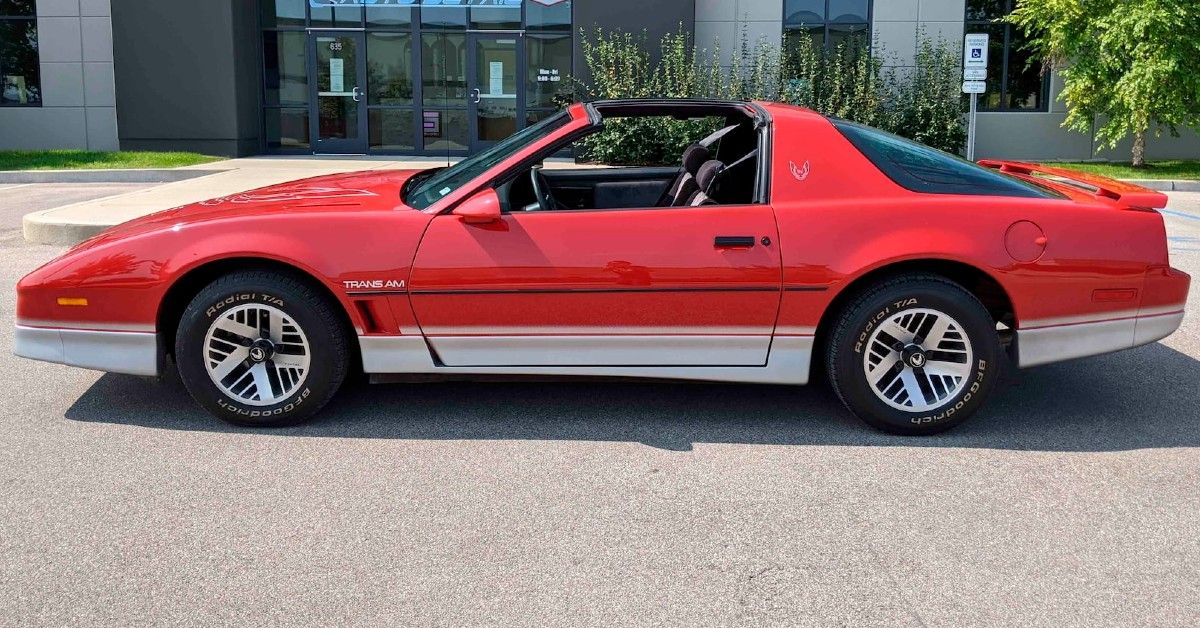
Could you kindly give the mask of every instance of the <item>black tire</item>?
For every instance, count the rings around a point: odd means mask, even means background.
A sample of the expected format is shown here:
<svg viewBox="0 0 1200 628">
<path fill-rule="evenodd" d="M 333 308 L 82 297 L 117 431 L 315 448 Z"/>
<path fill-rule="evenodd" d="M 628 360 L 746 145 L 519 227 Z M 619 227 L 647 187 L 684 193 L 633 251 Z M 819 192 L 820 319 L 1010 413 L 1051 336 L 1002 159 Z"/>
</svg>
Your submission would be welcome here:
<svg viewBox="0 0 1200 628">
<path fill-rule="evenodd" d="M 181 379 L 194 399 L 218 418 L 238 426 L 269 427 L 292 425 L 309 419 L 326 405 L 342 385 L 348 366 L 348 337 L 330 299 L 297 277 L 266 271 L 240 271 L 221 277 L 200 291 L 184 311 L 175 337 L 175 359 Z M 308 364 L 302 375 L 283 383 L 283 375 L 276 372 L 270 383 L 272 390 L 268 395 L 278 396 L 278 400 L 257 398 L 249 403 L 223 391 L 210 375 L 208 360 L 212 354 L 206 344 L 209 330 L 219 318 L 243 306 L 255 311 L 255 305 L 275 309 L 290 319 L 289 333 L 297 328 L 307 341 L 306 349 L 279 349 L 280 356 L 286 351 L 307 354 Z M 234 369 L 247 369 L 258 364 L 248 357 Z M 268 360 L 262 361 L 264 369 L 270 370 L 276 363 Z M 226 336 L 230 348 L 241 336 Z M 249 396 L 259 396 L 255 385 L 250 390 Z M 239 375 L 236 371 L 230 373 L 225 382 Z M 272 323 L 262 323 L 260 329 L 269 328 Z M 296 346 L 280 342 L 281 347 Z M 289 334 L 288 341 L 298 337 Z"/>
<path fill-rule="evenodd" d="M 835 323 L 828 342 L 826 370 L 833 389 L 848 409 L 866 423 L 885 432 L 903 435 L 927 435 L 945 431 L 965 421 L 979 408 L 1001 374 L 999 340 L 994 320 L 977 298 L 954 282 L 932 274 L 910 274 L 884 281 L 865 290 L 848 304 Z M 929 333 L 939 314 L 958 324 L 934 347 L 925 347 L 921 332 Z M 885 329 L 876 330 L 894 320 L 917 330 L 908 344 L 894 339 Z M 952 366 L 964 373 L 960 379 L 930 375 L 914 364 Z M 868 379 L 867 368 L 879 374 L 880 393 Z M 918 383 L 920 398 L 913 401 L 908 383 Z M 915 403 L 933 407 L 911 409 Z M 969 344 L 957 341 L 964 333 Z"/>
</svg>

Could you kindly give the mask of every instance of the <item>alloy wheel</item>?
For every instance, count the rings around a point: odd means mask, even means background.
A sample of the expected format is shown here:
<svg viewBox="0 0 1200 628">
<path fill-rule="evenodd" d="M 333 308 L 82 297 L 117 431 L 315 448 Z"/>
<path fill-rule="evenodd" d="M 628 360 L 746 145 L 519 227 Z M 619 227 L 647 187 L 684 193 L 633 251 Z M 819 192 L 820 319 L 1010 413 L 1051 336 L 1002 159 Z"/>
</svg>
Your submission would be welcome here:
<svg viewBox="0 0 1200 628">
<path fill-rule="evenodd" d="M 308 374 L 311 351 L 306 334 L 293 319 L 274 306 L 262 304 L 246 304 L 231 309 L 215 319 L 209 327 L 204 340 L 205 363 L 209 376 L 223 394 L 240 403 L 256 406 L 272 405 L 289 397 L 303 384 Z"/>
<path fill-rule="evenodd" d="M 867 340 L 863 366 L 867 381 L 876 396 L 893 408 L 908 412 L 923 412 L 936 410 L 955 398 L 968 382 L 973 362 L 972 345 L 961 324 L 947 313 L 925 308 L 914 308 L 901 311 L 881 321 L 873 330 Z"/>
</svg>

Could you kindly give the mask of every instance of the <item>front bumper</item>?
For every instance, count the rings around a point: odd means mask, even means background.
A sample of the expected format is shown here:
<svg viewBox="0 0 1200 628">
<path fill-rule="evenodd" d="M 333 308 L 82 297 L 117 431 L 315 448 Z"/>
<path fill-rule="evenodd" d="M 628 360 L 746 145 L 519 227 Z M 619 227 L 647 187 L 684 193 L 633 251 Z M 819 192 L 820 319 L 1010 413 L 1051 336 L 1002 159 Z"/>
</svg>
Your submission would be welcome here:
<svg viewBox="0 0 1200 628">
<path fill-rule="evenodd" d="M 73 366 L 111 372 L 147 376 L 158 376 L 158 357 L 157 340 L 155 332 L 105 331 L 34 327 L 17 325 L 15 329 L 14 352 L 17 356 Z"/>
</svg>

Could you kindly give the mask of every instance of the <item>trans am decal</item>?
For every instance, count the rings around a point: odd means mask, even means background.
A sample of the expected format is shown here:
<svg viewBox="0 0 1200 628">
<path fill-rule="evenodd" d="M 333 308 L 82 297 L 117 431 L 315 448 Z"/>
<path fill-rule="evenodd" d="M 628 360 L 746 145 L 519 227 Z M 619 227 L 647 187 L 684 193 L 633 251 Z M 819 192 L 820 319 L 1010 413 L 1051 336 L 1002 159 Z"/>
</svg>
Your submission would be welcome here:
<svg viewBox="0 0 1200 628">
<path fill-rule="evenodd" d="M 404 290 L 406 287 L 406 280 L 347 280 L 342 282 L 345 290 Z"/>
</svg>

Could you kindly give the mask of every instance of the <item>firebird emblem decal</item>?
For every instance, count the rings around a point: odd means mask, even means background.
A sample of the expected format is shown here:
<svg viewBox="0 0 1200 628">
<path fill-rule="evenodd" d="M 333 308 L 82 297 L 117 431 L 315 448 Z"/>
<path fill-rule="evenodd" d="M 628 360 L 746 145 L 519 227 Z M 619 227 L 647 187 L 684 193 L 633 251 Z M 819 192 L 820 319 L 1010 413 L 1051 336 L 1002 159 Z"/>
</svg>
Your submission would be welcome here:
<svg viewBox="0 0 1200 628">
<path fill-rule="evenodd" d="M 242 204 L 250 203 L 345 198 L 354 197 L 377 196 L 376 193 L 366 190 L 313 186 L 281 190 L 270 192 L 247 192 L 203 201 L 199 204 L 207 206 L 218 205 L 223 203 Z"/>
<path fill-rule="evenodd" d="M 791 173 L 796 180 L 803 181 L 807 179 L 811 171 L 810 161 L 806 160 L 802 167 L 798 167 L 794 162 L 789 161 L 789 165 Z"/>
</svg>

